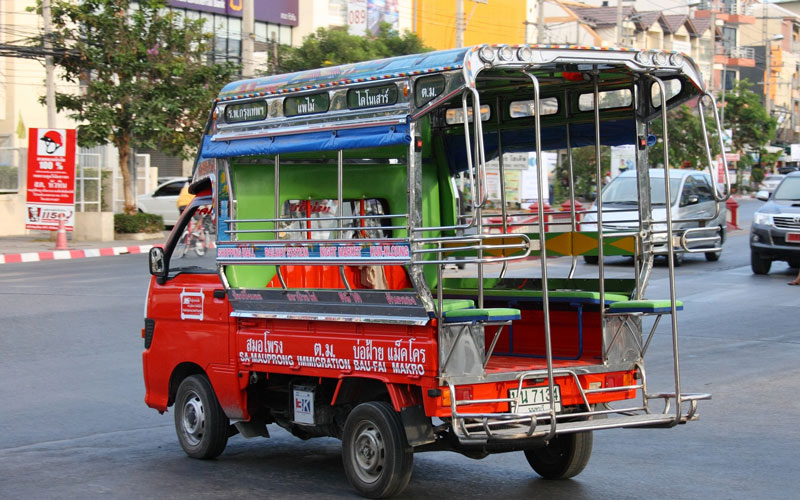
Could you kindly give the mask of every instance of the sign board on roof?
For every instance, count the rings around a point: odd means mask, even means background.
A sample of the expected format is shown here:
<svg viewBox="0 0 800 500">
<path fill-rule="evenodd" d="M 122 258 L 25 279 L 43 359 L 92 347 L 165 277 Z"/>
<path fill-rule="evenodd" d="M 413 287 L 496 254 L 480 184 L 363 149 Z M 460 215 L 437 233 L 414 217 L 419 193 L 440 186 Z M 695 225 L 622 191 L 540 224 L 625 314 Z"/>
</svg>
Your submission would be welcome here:
<svg viewBox="0 0 800 500">
<path fill-rule="evenodd" d="M 255 1 L 251 0 L 254 4 L 254 20 L 292 26 L 298 26 L 298 6 L 299 0 L 283 0 Z M 243 0 L 168 0 L 167 4 L 172 7 L 221 14 L 236 17 L 242 17 Z"/>
</svg>

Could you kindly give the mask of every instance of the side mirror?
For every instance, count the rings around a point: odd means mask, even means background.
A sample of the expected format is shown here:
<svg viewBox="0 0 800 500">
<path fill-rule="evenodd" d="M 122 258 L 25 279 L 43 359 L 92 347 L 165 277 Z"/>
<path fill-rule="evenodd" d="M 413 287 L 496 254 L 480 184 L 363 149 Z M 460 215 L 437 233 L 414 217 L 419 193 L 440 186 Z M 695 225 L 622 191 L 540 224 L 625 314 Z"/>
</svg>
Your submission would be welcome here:
<svg viewBox="0 0 800 500">
<path fill-rule="evenodd" d="M 165 278 L 167 275 L 167 270 L 165 260 L 164 249 L 160 247 L 152 247 L 149 252 L 149 269 L 151 275 L 161 278 Z"/>
<path fill-rule="evenodd" d="M 699 197 L 696 195 L 691 195 L 688 197 L 687 204 L 688 205 L 693 205 L 699 203 Z"/>
<path fill-rule="evenodd" d="M 764 190 L 761 190 L 756 193 L 756 198 L 759 200 L 764 201 L 768 201 L 769 197 L 770 196 L 768 191 Z"/>
</svg>

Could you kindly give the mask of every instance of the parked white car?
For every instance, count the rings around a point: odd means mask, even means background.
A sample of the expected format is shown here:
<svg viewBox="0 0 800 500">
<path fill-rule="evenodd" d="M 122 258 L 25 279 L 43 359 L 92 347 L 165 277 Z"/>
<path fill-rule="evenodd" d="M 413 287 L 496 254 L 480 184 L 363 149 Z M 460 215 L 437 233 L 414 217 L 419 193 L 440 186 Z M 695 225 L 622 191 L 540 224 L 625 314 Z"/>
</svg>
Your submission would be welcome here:
<svg viewBox="0 0 800 500">
<path fill-rule="evenodd" d="M 177 207 L 177 200 L 180 192 L 183 187 L 188 181 L 186 177 L 178 177 L 169 180 L 160 184 L 153 192 L 137 196 L 137 205 L 140 212 L 162 215 L 165 226 L 172 226 L 176 224 L 179 214 Z"/>
<path fill-rule="evenodd" d="M 716 204 L 713 194 L 713 187 L 709 174 L 700 171 L 669 169 L 671 199 L 669 203 L 672 218 L 675 222 L 673 228 L 677 230 L 704 227 L 714 229 L 706 235 L 693 235 L 711 237 L 715 234 L 720 235 L 720 240 L 715 246 L 716 250 L 704 251 L 707 261 L 715 261 L 719 259 L 726 234 L 726 207 L 722 203 L 720 211 L 714 218 Z M 603 231 L 608 232 L 617 232 L 638 231 L 638 188 L 635 170 L 629 170 L 619 175 L 602 189 L 603 215 Z M 649 169 L 653 228 L 661 233 L 653 235 L 656 249 L 663 248 L 666 241 L 666 211 L 663 169 Z M 596 213 L 587 213 L 581 224 L 581 231 L 597 231 L 596 201 L 589 210 Z M 675 262 L 678 266 L 683 261 L 683 253 L 675 253 Z M 586 263 L 597 263 L 597 256 L 584 256 Z M 693 219 L 709 219 L 713 220 L 693 221 Z M 704 243 L 700 247 L 707 247 L 709 243 Z"/>
</svg>

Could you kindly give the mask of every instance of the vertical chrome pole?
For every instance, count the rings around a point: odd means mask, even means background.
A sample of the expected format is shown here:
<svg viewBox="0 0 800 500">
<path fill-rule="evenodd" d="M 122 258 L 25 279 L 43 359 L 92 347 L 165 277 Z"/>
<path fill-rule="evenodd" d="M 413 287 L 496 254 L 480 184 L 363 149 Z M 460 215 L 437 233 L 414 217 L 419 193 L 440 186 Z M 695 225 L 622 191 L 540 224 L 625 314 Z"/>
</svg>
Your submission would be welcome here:
<svg viewBox="0 0 800 500">
<path fill-rule="evenodd" d="M 577 220 L 575 201 L 574 174 L 573 153 L 571 143 L 571 136 L 569 120 L 569 92 L 565 89 L 563 102 L 566 131 L 566 142 L 568 162 L 568 182 L 570 206 L 571 226 L 571 232 L 574 234 L 577 230 L 576 218 Z M 568 275 L 569 280 L 573 278 L 577 267 L 577 256 L 571 250 L 571 266 Z"/>
<path fill-rule="evenodd" d="M 658 86 L 661 97 L 661 114 L 663 133 L 664 181 L 666 211 L 669 287 L 670 296 L 672 337 L 673 345 L 673 364 L 675 381 L 676 409 L 675 424 L 679 424 L 682 411 L 678 341 L 677 320 L 677 306 L 675 286 L 673 237 L 672 216 L 670 208 L 671 204 L 671 192 L 669 172 L 669 147 L 668 124 L 666 105 L 666 96 L 664 83 L 659 77 L 651 76 Z"/>
<path fill-rule="evenodd" d="M 543 305 L 542 303 L 545 340 L 549 394 L 554 394 L 553 365 L 552 345 L 549 308 L 549 290 L 547 268 L 546 235 L 545 230 L 543 194 L 543 186 L 544 170 L 542 166 L 541 129 L 540 94 L 540 88 L 538 78 L 531 73 L 527 73 L 533 84 L 534 92 L 535 135 L 536 143 L 537 165 L 537 187 L 538 205 L 537 209 L 540 246 L 540 261 Z M 550 439 L 555 433 L 556 420 L 555 415 L 555 402 L 552 397 L 550 401 L 551 422 L 549 436 L 545 439 Z"/>
<path fill-rule="evenodd" d="M 337 212 L 336 210 L 337 218 L 337 227 L 336 238 L 341 240 L 342 234 L 342 221 L 341 217 L 343 216 L 343 150 L 337 150 Z"/>
<path fill-rule="evenodd" d="M 595 136 L 596 183 L 597 230 L 598 234 L 598 284 L 600 299 L 601 325 L 603 325 L 605 320 L 605 297 L 604 274 L 604 252 L 603 229 L 602 200 L 602 172 L 600 143 L 601 139 L 600 132 L 599 101 L 599 70 L 595 69 L 593 77 L 593 93 Z"/>
<path fill-rule="evenodd" d="M 508 233 L 507 212 L 506 202 L 505 179 L 502 141 L 501 126 L 500 99 L 499 96 L 496 100 L 496 106 L 497 124 L 498 128 L 497 132 L 498 142 L 498 155 L 501 198 L 502 230 L 502 234 L 504 235 Z M 502 267 L 500 274 L 500 279 L 504 278 L 508 267 L 508 261 L 504 261 Z"/>
</svg>

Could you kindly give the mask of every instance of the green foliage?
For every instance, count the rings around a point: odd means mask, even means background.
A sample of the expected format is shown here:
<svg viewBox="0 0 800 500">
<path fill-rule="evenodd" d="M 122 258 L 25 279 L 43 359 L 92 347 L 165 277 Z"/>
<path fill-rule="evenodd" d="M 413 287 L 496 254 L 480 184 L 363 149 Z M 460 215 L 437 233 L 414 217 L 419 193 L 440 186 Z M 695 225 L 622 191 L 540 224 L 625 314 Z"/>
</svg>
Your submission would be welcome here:
<svg viewBox="0 0 800 500">
<path fill-rule="evenodd" d="M 78 145 L 87 147 L 112 143 L 119 149 L 120 166 L 127 165 L 131 147 L 151 148 L 187 158 L 191 157 L 199 144 L 211 105 L 220 87 L 237 72 L 237 67 L 228 63 L 212 64 L 208 62 L 211 36 L 203 32 L 203 21 L 186 19 L 166 9 L 165 0 L 80 0 L 52 0 L 51 5 L 53 33 L 51 39 L 55 52 L 63 54 L 55 59 L 62 79 L 73 85 L 81 85 L 81 92 L 56 93 L 56 107 L 78 122 Z M 122 168 L 126 206 L 128 213 L 135 211 L 128 168 Z"/>
<path fill-rule="evenodd" d="M 672 168 L 688 167 L 698 169 L 708 168 L 708 163 L 701 120 L 697 110 L 685 105 L 678 108 L 668 111 L 667 117 L 669 146 L 669 161 Z M 660 117 L 650 123 L 650 132 L 658 138 L 658 142 L 648 150 L 648 156 L 651 167 L 663 162 L 663 130 L 662 121 Z M 707 116 L 706 125 L 713 157 L 720 153 L 719 142 L 712 117 Z"/>
<path fill-rule="evenodd" d="M 575 197 L 584 201 L 590 201 L 594 199 L 596 191 L 596 152 L 594 146 L 579 147 L 572 150 L 573 162 L 573 177 L 575 185 Z M 561 162 L 556 166 L 554 192 L 554 204 L 558 205 L 569 198 L 569 165 L 568 160 L 565 155 Z M 610 146 L 600 146 L 601 165 L 610 165 Z M 609 167 L 603 167 L 605 172 Z"/>
<path fill-rule="evenodd" d="M 742 152 L 751 149 L 757 150 L 774 139 L 777 125 L 777 120 L 769 115 L 761 102 L 762 97 L 750 90 L 751 84 L 746 80 L 739 80 L 731 91 L 725 93 L 725 113 L 724 128 L 729 128 L 733 130 L 733 151 Z"/>
<path fill-rule="evenodd" d="M 756 184 L 760 183 L 763 179 L 765 175 L 764 169 L 761 164 L 753 165 L 751 172 L 751 183 Z"/>
<path fill-rule="evenodd" d="M 163 217 L 161 215 L 142 213 L 128 214 L 123 213 L 114 215 L 114 228 L 116 233 L 138 233 L 143 232 L 150 233 L 161 232 L 164 227 Z"/>
<path fill-rule="evenodd" d="M 302 46 L 296 48 L 288 47 L 283 48 L 279 63 L 279 72 L 291 72 L 370 60 L 430 51 L 415 34 L 406 31 L 402 36 L 390 29 L 388 24 L 382 24 L 377 35 L 356 36 L 348 34 L 346 28 L 321 28 L 304 38 Z"/>
</svg>

